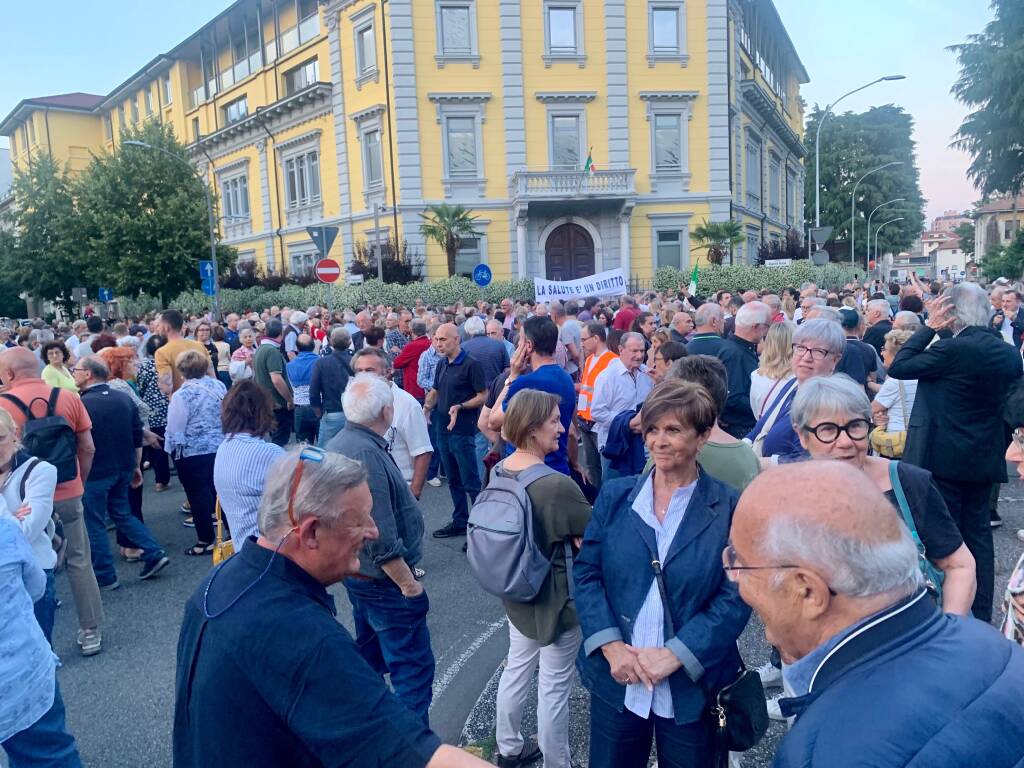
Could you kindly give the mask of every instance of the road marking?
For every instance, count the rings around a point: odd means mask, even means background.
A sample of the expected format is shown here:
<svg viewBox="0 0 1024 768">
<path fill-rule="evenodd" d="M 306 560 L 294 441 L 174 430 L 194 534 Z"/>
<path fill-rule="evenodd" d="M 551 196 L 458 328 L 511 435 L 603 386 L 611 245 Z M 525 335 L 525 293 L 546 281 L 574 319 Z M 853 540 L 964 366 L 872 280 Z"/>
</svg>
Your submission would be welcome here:
<svg viewBox="0 0 1024 768">
<path fill-rule="evenodd" d="M 500 629 L 506 624 L 507 618 L 503 618 L 492 623 L 475 639 L 469 645 L 443 672 L 440 676 L 435 678 L 433 689 L 432 708 L 462 669 L 481 646 L 485 643 Z"/>
</svg>

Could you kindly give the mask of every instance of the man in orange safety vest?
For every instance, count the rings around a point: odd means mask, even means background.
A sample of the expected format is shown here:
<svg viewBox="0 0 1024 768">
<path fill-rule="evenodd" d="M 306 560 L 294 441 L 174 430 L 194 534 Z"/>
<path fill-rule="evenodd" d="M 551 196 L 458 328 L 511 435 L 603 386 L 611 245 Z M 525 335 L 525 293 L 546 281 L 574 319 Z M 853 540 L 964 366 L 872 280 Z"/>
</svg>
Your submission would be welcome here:
<svg viewBox="0 0 1024 768">
<path fill-rule="evenodd" d="M 591 414 L 591 407 L 596 379 L 617 355 L 606 347 L 607 328 L 599 322 L 591 322 L 582 326 L 581 333 L 582 347 L 586 357 L 580 378 L 577 417 L 582 438 L 583 456 L 582 462 L 590 481 L 596 488 L 600 488 L 602 480 L 601 457 L 598 449 L 596 429 Z"/>
</svg>

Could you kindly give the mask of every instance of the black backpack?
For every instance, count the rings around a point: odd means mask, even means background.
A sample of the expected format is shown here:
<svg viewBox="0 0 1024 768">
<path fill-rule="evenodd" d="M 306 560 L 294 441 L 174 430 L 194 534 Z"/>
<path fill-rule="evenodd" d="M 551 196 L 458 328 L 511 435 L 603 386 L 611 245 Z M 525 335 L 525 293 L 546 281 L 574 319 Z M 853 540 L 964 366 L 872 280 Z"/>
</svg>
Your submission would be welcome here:
<svg viewBox="0 0 1024 768">
<path fill-rule="evenodd" d="M 56 414 L 56 406 L 60 392 L 60 388 L 53 388 L 47 403 L 47 411 L 45 417 L 35 417 L 31 410 L 31 406 L 43 398 L 36 397 L 27 405 L 14 395 L 4 393 L 0 396 L 15 404 L 27 418 L 22 430 L 22 447 L 30 454 L 51 464 L 57 469 L 57 483 L 73 480 L 78 475 L 77 454 L 77 442 L 75 432 L 65 418 Z"/>
</svg>

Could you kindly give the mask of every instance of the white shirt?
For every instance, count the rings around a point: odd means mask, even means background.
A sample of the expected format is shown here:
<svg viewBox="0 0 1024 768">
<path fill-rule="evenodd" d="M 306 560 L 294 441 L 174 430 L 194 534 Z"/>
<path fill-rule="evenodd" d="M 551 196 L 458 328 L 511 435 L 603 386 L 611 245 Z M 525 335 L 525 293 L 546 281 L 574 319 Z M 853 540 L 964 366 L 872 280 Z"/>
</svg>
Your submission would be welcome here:
<svg viewBox="0 0 1024 768">
<path fill-rule="evenodd" d="M 889 420 L 886 428 L 886 432 L 899 432 L 907 430 L 907 422 L 909 413 L 912 412 L 916 394 L 917 380 L 906 380 L 902 381 L 907 409 L 907 414 L 904 413 L 899 392 L 899 381 L 889 376 L 882 385 L 875 397 L 875 401 L 888 409 L 887 415 Z"/>
<path fill-rule="evenodd" d="M 394 412 L 392 424 L 383 437 L 388 444 L 389 450 L 407 483 L 412 482 L 414 469 L 413 464 L 416 457 L 433 450 L 422 408 L 413 396 L 391 382 L 391 387 L 394 400 L 393 404 Z"/>
<path fill-rule="evenodd" d="M 751 373 L 751 382 L 749 396 L 752 411 L 755 419 L 759 419 L 767 397 L 771 393 L 773 400 L 776 393 L 780 391 L 783 384 L 791 378 L 793 374 L 788 374 L 780 380 L 772 379 L 761 374 L 756 370 Z"/>
<path fill-rule="evenodd" d="M 663 563 L 683 519 L 698 481 L 677 489 L 671 498 L 663 522 L 659 523 L 654 511 L 653 474 L 651 472 L 633 503 L 632 509 L 655 533 L 659 558 Z M 635 619 L 630 645 L 637 648 L 660 648 L 665 646 L 664 627 L 665 629 L 664 606 L 656 579 L 655 578 Z M 650 691 L 640 681 L 626 686 L 624 707 L 640 717 L 648 718 L 651 712 L 661 718 L 674 718 L 674 709 L 669 681 L 665 678 Z"/>
<path fill-rule="evenodd" d="M 619 357 L 609 363 L 595 381 L 591 409 L 591 415 L 597 426 L 598 448 L 601 449 L 605 446 L 612 421 L 621 412 L 635 409 L 641 405 L 653 387 L 653 381 L 647 374 L 646 366 L 642 365 L 631 374 L 625 367 Z"/>
<path fill-rule="evenodd" d="M 38 566 L 44 570 L 53 569 L 57 561 L 57 556 L 52 546 L 53 527 L 51 521 L 53 506 L 53 497 L 57 481 L 57 471 L 55 465 L 32 458 L 21 463 L 9 476 L 4 485 L 0 486 L 0 517 L 9 517 L 15 522 L 30 545 Z M 24 502 L 31 508 L 31 513 L 19 522 L 13 515 Z M 25 496 L 21 496 L 22 481 L 30 463 L 33 467 L 25 484 Z"/>
</svg>

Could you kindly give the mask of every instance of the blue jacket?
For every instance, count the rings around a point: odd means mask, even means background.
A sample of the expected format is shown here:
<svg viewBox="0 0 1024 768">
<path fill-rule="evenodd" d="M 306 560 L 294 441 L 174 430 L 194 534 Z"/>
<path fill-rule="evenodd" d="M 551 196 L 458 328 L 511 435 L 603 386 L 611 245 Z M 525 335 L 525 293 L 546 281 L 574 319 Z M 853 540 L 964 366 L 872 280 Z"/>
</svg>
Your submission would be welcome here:
<svg viewBox="0 0 1024 768">
<path fill-rule="evenodd" d="M 634 418 L 638 411 L 634 410 L 620 412 L 613 418 L 605 446 L 601 451 L 602 455 L 609 459 L 611 468 L 617 471 L 620 475 L 635 475 L 642 472 L 646 462 L 645 447 L 642 436 L 632 431 L 630 427 L 630 421 Z"/>
<path fill-rule="evenodd" d="M 784 714 L 797 714 L 796 723 L 780 744 L 774 763 L 775 768 L 839 768 L 867 766 L 874 768 L 917 768 L 1010 767 L 1024 764 L 1024 651 L 981 621 L 941 613 L 924 592 L 898 603 L 845 637 L 819 665 L 806 696 L 781 701 Z"/>
<path fill-rule="evenodd" d="M 696 723 L 705 713 L 705 696 L 700 686 L 689 677 L 692 672 L 707 687 L 717 689 L 734 680 L 741 663 L 735 643 L 749 619 L 750 609 L 741 600 L 736 586 L 725 577 L 720 556 L 728 540 L 731 519 L 738 497 L 734 490 L 700 470 L 697 486 L 662 566 L 669 598 L 671 616 L 678 633 L 665 643 L 685 664 L 669 678 L 676 723 Z M 592 694 L 621 712 L 624 708 L 625 687 L 615 682 L 599 646 L 618 640 L 630 643 L 632 625 L 654 581 L 650 552 L 657 549 L 654 532 L 632 509 L 632 504 L 646 477 L 613 478 L 603 485 L 573 568 L 576 608 L 584 639 L 577 662 L 584 684 Z"/>
</svg>

